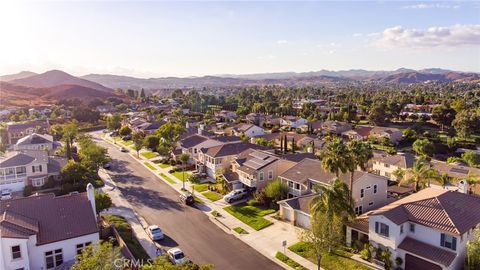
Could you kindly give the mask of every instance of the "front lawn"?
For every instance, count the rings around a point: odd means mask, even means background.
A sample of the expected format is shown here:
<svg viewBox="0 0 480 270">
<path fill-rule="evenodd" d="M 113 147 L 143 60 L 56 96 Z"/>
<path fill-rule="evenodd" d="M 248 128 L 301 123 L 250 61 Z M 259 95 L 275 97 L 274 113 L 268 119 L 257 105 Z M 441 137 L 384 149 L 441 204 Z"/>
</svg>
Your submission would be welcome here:
<svg viewBox="0 0 480 270">
<path fill-rule="evenodd" d="M 170 183 L 173 184 L 177 183 L 171 178 L 163 173 L 160 173 L 159 175 Z"/>
<path fill-rule="evenodd" d="M 104 215 L 103 218 L 110 224 L 114 224 L 117 230 L 121 237 L 125 242 L 129 249 L 132 253 L 136 259 L 147 261 L 146 260 L 150 259 L 150 258 L 137 239 L 134 235 L 132 231 L 131 227 L 127 220 L 120 216 L 116 215 Z"/>
<path fill-rule="evenodd" d="M 150 159 L 158 156 L 158 153 L 153 152 L 149 151 L 144 151 L 146 152 L 142 152 L 139 154 L 148 159 Z"/>
<path fill-rule="evenodd" d="M 181 181 L 183 181 L 183 180 L 182 176 L 185 175 L 184 181 L 188 181 L 188 178 L 191 174 L 191 172 L 185 171 L 187 172 L 180 171 L 176 171 L 171 174 Z"/>
<path fill-rule="evenodd" d="M 159 165 L 160 168 L 167 168 L 171 166 L 172 165 L 161 163 Z"/>
<path fill-rule="evenodd" d="M 153 165 L 148 162 L 144 162 L 145 165 L 152 170 L 156 170 L 156 169 Z"/>
<path fill-rule="evenodd" d="M 299 264 L 287 256 L 283 253 L 281 252 L 277 252 L 275 257 L 286 264 L 292 268 L 296 270 L 306 270 L 308 269 L 304 267 Z"/>
<path fill-rule="evenodd" d="M 213 202 L 219 200 L 223 198 L 224 197 L 220 194 L 212 191 L 206 191 L 202 193 L 200 193 L 208 199 Z"/>
<path fill-rule="evenodd" d="M 272 222 L 262 217 L 268 214 L 274 213 L 276 211 L 273 209 L 267 209 L 263 210 L 259 208 L 253 206 L 243 205 L 237 205 L 233 206 L 228 206 L 223 209 L 241 221 L 258 231 L 273 224 Z"/>
<path fill-rule="evenodd" d="M 244 229 L 240 227 L 236 227 L 232 229 L 239 234 L 249 234 L 249 232 Z"/>
<path fill-rule="evenodd" d="M 207 191 L 208 187 L 209 184 L 207 183 L 203 183 L 199 184 L 196 184 L 192 186 L 194 187 L 195 191 L 202 192 Z"/>
<path fill-rule="evenodd" d="M 372 268 L 349 258 L 354 254 L 341 250 L 337 250 L 333 254 L 325 253 L 322 256 L 321 263 L 321 267 L 327 270 L 334 269 L 357 270 L 369 270 Z M 297 254 L 309 260 L 316 265 L 316 259 L 313 254 L 309 253 L 309 245 L 303 242 L 299 242 L 287 248 Z"/>
<path fill-rule="evenodd" d="M 129 146 L 133 144 L 133 141 L 132 140 L 128 140 L 127 141 L 123 141 L 120 143 L 126 146 Z"/>
</svg>

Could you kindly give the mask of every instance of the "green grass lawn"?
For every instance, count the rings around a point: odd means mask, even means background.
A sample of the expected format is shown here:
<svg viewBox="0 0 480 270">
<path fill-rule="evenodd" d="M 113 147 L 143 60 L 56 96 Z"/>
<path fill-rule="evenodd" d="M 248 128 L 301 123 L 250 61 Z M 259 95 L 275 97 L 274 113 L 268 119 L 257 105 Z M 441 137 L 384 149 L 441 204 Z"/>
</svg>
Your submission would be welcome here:
<svg viewBox="0 0 480 270">
<path fill-rule="evenodd" d="M 262 217 L 268 214 L 274 213 L 276 211 L 273 209 L 269 209 L 263 210 L 259 208 L 253 206 L 243 205 L 237 205 L 233 206 L 226 207 L 223 209 L 238 219 L 251 227 L 257 231 L 269 226 L 273 223 Z"/>
<path fill-rule="evenodd" d="M 183 174 L 185 174 L 185 181 L 188 181 L 188 178 L 191 174 L 191 172 L 185 171 L 187 172 L 177 171 L 171 174 L 176 177 L 178 180 L 183 181 L 183 177 L 182 179 Z"/>
<path fill-rule="evenodd" d="M 209 184 L 207 183 L 204 183 L 200 184 L 196 184 L 193 186 L 195 190 L 195 191 L 202 192 L 207 191 L 208 187 Z"/>
<path fill-rule="evenodd" d="M 208 199 L 213 202 L 214 201 L 216 201 L 221 199 L 224 197 L 220 194 L 212 191 L 206 191 L 201 194 L 206 197 Z"/>
<path fill-rule="evenodd" d="M 161 163 L 159 165 L 160 168 L 167 168 L 171 166 L 172 165 Z"/>
<path fill-rule="evenodd" d="M 109 223 L 114 225 L 120 235 L 125 242 L 129 249 L 135 257 L 137 259 L 148 260 L 149 256 L 148 255 L 132 232 L 131 227 L 128 223 L 123 217 L 115 215 L 103 215 L 104 219 Z"/>
<path fill-rule="evenodd" d="M 152 164 L 148 162 L 144 162 L 145 165 L 152 170 L 156 170 L 156 169 Z"/>
<path fill-rule="evenodd" d="M 148 159 L 150 159 L 158 156 L 158 153 L 153 152 L 149 151 L 144 151 L 146 152 L 142 152 L 139 154 Z"/>
<path fill-rule="evenodd" d="M 129 141 L 123 141 L 120 143 L 126 146 L 129 146 L 133 144 L 133 141 L 131 140 L 127 140 Z"/>
<path fill-rule="evenodd" d="M 194 200 L 196 203 L 205 204 L 203 200 L 202 200 L 196 196 L 194 194 L 193 198 L 194 196 Z"/>
<path fill-rule="evenodd" d="M 160 173 L 159 175 L 170 183 L 173 184 L 177 183 L 171 178 L 163 173 Z"/>
<path fill-rule="evenodd" d="M 239 234 L 249 234 L 248 231 L 247 231 L 244 229 L 240 227 L 236 227 L 232 229 Z"/>
<path fill-rule="evenodd" d="M 372 268 L 349 258 L 354 254 L 341 250 L 339 250 L 332 254 L 326 253 L 322 255 L 321 263 L 321 267 L 327 270 L 339 269 L 352 270 L 369 270 Z M 316 259 L 308 252 L 309 248 L 308 244 L 303 242 L 299 242 L 287 248 L 297 254 L 309 260 L 316 265 Z"/>
<path fill-rule="evenodd" d="M 115 137 L 113 137 L 115 141 L 122 141 L 121 137 L 117 136 Z"/>
<path fill-rule="evenodd" d="M 306 270 L 308 269 L 304 267 L 299 264 L 287 256 L 283 253 L 281 252 L 277 252 L 275 257 L 286 264 L 292 268 L 296 270 Z"/>
</svg>

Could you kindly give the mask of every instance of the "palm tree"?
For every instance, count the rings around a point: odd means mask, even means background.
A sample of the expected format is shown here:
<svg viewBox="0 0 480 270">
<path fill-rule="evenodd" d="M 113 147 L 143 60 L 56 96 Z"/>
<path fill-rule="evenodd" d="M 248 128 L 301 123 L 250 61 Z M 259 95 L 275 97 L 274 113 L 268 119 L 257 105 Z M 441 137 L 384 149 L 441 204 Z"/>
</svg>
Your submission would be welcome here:
<svg viewBox="0 0 480 270">
<path fill-rule="evenodd" d="M 414 191 L 417 192 L 420 187 L 430 186 L 430 181 L 438 178 L 438 173 L 435 169 L 431 168 L 427 160 L 423 159 L 419 159 L 414 163 L 413 167 L 407 170 L 406 175 L 407 177 L 401 180 L 398 184 L 409 183 L 414 183 Z"/>
<path fill-rule="evenodd" d="M 191 156 L 187 153 L 182 153 L 179 157 L 180 161 L 182 162 L 183 172 L 182 177 L 183 185 L 182 189 L 185 190 L 185 170 L 186 164 L 188 161 L 190 157 Z"/>
<path fill-rule="evenodd" d="M 336 175 L 337 178 L 339 178 L 339 172 L 345 173 L 348 171 L 351 163 L 351 158 L 347 147 L 340 138 L 334 138 L 331 143 L 327 145 L 320 155 L 322 167 L 325 170 Z"/>
<path fill-rule="evenodd" d="M 357 140 L 352 140 L 347 145 L 350 155 L 350 161 L 347 165 L 349 166 L 350 176 L 350 184 L 349 182 L 350 196 L 352 199 L 353 195 L 353 187 L 354 173 L 358 166 L 364 171 L 367 169 L 368 161 L 373 158 L 373 154 L 372 150 L 368 144 L 364 142 Z"/>
<path fill-rule="evenodd" d="M 469 187 L 469 191 L 470 195 L 472 193 L 472 189 L 474 188 L 476 184 L 480 183 L 480 177 L 478 177 L 474 175 L 471 173 L 469 173 L 465 180 L 467 181 Z"/>
<path fill-rule="evenodd" d="M 353 216 L 353 212 L 351 206 L 348 186 L 342 181 L 338 179 L 336 179 L 331 186 L 319 186 L 317 191 L 322 195 L 313 198 L 310 204 L 311 212 L 312 217 L 319 213 L 325 213 L 331 216 L 335 215 L 342 216 L 342 218 L 347 218 Z"/>
<path fill-rule="evenodd" d="M 441 187 L 445 189 L 446 186 L 450 184 L 451 184 L 451 179 L 449 175 L 445 173 L 441 175 L 437 178 L 438 182 L 443 186 Z"/>
</svg>

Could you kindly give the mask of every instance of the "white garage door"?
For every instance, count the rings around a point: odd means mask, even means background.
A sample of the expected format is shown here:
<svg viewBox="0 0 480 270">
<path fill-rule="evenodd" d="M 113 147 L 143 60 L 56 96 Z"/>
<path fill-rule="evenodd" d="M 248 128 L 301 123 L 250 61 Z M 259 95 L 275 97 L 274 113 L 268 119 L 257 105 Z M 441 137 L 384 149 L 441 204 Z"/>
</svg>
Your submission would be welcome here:
<svg viewBox="0 0 480 270">
<path fill-rule="evenodd" d="M 310 217 L 306 214 L 302 212 L 297 212 L 297 216 L 296 225 L 303 228 L 310 228 Z"/>
</svg>

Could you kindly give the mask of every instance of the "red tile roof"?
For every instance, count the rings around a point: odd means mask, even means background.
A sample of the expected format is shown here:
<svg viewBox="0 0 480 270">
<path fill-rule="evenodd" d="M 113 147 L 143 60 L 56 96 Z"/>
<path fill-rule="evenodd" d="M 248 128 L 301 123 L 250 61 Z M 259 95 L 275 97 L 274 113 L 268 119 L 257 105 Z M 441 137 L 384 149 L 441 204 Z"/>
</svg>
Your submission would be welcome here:
<svg viewBox="0 0 480 270">
<path fill-rule="evenodd" d="M 397 248 L 402 249 L 408 252 L 419 256 L 434 262 L 439 263 L 445 266 L 450 266 L 450 265 L 456 257 L 456 253 L 434 246 L 428 244 L 411 238 L 407 236 Z"/>
</svg>

